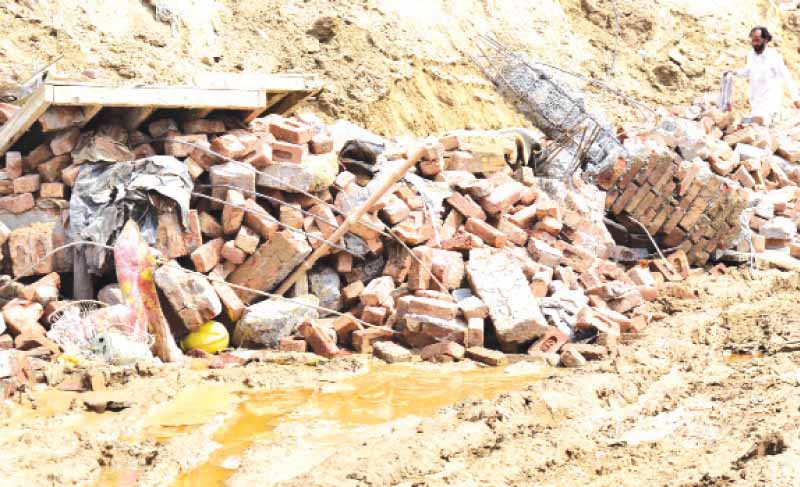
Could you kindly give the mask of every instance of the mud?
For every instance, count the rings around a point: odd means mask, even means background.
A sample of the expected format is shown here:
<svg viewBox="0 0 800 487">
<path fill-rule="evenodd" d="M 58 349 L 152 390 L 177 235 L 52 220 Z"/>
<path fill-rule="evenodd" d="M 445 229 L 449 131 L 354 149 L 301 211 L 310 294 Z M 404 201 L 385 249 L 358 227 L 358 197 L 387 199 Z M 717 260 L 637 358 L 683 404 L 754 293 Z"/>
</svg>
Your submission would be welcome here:
<svg viewBox="0 0 800 487">
<path fill-rule="evenodd" d="M 723 277 L 693 276 L 685 286 L 700 297 L 686 300 L 662 296 L 655 308 L 677 310 L 639 336 L 625 338 L 618 357 L 577 370 L 552 370 L 539 363 L 517 362 L 504 369 L 477 368 L 472 364 L 383 366 L 363 356 L 324 362 L 302 356 L 276 356 L 272 362 L 219 371 L 163 369 L 151 377 L 136 377 L 100 393 L 33 392 L 32 401 L 6 407 L 0 425 L 0 473 L 9 485 L 226 486 L 267 485 L 295 486 L 470 485 L 704 486 L 753 485 L 789 486 L 800 485 L 800 355 L 777 340 L 792 337 L 790 306 L 799 297 L 800 281 L 796 275 L 750 270 Z M 130 401 L 132 406 L 119 412 L 91 413 L 82 404 L 94 394 Z"/>
</svg>

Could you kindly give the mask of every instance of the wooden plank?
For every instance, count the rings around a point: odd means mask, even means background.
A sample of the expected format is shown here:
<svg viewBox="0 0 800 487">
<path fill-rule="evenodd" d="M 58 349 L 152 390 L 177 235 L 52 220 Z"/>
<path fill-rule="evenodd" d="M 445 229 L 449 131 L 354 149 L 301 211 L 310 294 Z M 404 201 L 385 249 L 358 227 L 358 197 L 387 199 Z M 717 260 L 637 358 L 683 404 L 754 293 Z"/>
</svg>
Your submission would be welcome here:
<svg viewBox="0 0 800 487">
<path fill-rule="evenodd" d="M 297 105 L 312 95 L 315 92 L 295 92 L 287 95 L 278 103 L 268 109 L 269 113 L 285 114 Z"/>
<path fill-rule="evenodd" d="M 83 108 L 84 114 L 84 120 L 79 125 L 79 127 L 83 128 L 103 109 L 103 105 L 90 105 Z"/>
<path fill-rule="evenodd" d="M 128 110 L 124 116 L 123 124 L 127 130 L 135 130 L 157 109 L 153 107 L 141 107 Z"/>
<path fill-rule="evenodd" d="M 251 122 L 257 118 L 267 110 L 267 109 L 268 108 L 264 107 L 263 108 L 259 108 L 248 113 L 243 117 L 243 121 L 247 123 Z"/>
<path fill-rule="evenodd" d="M 4 155 L 13 145 L 18 139 L 24 135 L 27 131 L 44 113 L 51 104 L 47 101 L 48 90 L 48 86 L 43 86 L 34 92 L 21 109 L 14 114 L 10 120 L 0 128 L 0 156 Z"/>
<path fill-rule="evenodd" d="M 277 94 L 270 94 L 266 106 L 266 110 L 268 110 L 279 102 L 286 98 L 291 93 L 281 93 Z"/>
<path fill-rule="evenodd" d="M 78 300 L 90 300 L 95 298 L 93 278 L 88 271 L 88 267 L 86 262 L 85 249 L 79 246 L 73 248 L 73 297 Z"/>
<path fill-rule="evenodd" d="M 236 90 L 171 87 L 156 88 L 152 87 L 113 87 L 58 85 L 46 85 L 52 88 L 52 105 L 103 105 L 107 107 L 130 107 L 201 108 L 217 108 L 251 110 L 263 106 L 263 93 L 256 90 Z"/>
<path fill-rule="evenodd" d="M 247 74 L 241 73 L 201 73 L 193 77 L 194 84 L 199 87 L 215 89 L 252 89 L 264 91 L 268 93 L 277 93 L 297 91 L 313 91 L 322 88 L 322 83 L 312 74 L 261 74 L 251 73 Z"/>
</svg>

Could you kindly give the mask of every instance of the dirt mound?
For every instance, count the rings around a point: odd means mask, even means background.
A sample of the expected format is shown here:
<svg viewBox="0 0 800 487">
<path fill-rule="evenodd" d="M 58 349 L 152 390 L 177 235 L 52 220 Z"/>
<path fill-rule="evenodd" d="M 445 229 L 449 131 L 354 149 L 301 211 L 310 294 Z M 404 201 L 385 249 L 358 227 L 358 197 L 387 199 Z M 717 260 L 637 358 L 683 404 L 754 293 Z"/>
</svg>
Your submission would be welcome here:
<svg viewBox="0 0 800 487">
<path fill-rule="evenodd" d="M 715 89 L 721 71 L 742 64 L 748 48 L 745 38 L 750 26 L 763 23 L 776 33 L 776 43 L 792 67 L 800 57 L 795 49 L 799 24 L 794 16 L 784 21 L 771 1 L 611 0 L 544 0 L 536 2 L 497 2 L 488 0 L 405 2 L 385 0 L 358 2 L 311 0 L 164 0 L 104 2 L 100 0 L 19 0 L 0 4 L 0 19 L 7 34 L 0 44 L 0 75 L 18 81 L 58 54 L 64 55 L 57 68 L 61 73 L 77 76 L 90 67 L 96 76 L 121 83 L 188 83 L 200 72 L 296 71 L 319 74 L 327 88 L 307 106 L 329 117 L 345 117 L 384 134 L 425 133 L 470 126 L 497 127 L 524 123 L 511 105 L 499 97 L 470 60 L 477 53 L 472 38 L 480 33 L 492 35 L 542 60 L 611 82 L 628 94 L 654 105 L 680 104 Z M 611 98 L 603 97 L 612 119 L 628 114 Z"/>
</svg>

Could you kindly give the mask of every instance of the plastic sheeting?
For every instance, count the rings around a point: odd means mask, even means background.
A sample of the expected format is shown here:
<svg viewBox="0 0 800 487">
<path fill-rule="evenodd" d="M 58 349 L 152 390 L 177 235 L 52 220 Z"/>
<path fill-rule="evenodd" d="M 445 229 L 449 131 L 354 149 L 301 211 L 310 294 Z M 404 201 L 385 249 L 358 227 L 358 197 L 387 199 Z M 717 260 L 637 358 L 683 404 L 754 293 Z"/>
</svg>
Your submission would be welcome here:
<svg viewBox="0 0 800 487">
<path fill-rule="evenodd" d="M 72 191 L 69 213 L 70 217 L 69 236 L 73 241 L 85 240 L 106 245 L 113 243 L 126 221 L 133 219 L 139 226 L 143 237 L 148 244 L 155 245 L 158 217 L 151 195 L 156 193 L 174 202 L 179 209 L 181 225 L 187 229 L 190 200 L 193 184 L 185 164 L 171 156 L 154 156 L 149 158 L 130 162 L 83 164 Z M 106 261 L 107 251 L 101 247 L 92 246 L 85 249 L 88 271 L 99 275 Z"/>
</svg>

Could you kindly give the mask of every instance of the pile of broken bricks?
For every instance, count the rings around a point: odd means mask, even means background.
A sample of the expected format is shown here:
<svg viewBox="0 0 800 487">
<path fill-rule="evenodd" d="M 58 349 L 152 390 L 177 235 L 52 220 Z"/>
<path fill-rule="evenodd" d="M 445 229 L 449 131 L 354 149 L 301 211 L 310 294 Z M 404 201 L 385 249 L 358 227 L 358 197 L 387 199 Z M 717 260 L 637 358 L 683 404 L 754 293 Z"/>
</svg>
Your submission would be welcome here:
<svg viewBox="0 0 800 487">
<path fill-rule="evenodd" d="M 678 250 L 664 259 L 638 255 L 633 266 L 619 264 L 636 251 L 616 244 L 604 222 L 607 193 L 576 175 L 566 181 L 537 178 L 530 167 L 514 165 L 519 148 L 513 136 L 483 132 L 462 132 L 416 141 L 387 141 L 373 160 L 349 162 L 337 156 L 349 135 L 336 134 L 312 115 L 289 119 L 273 115 L 252 121 L 247 128 L 216 119 L 178 120 L 160 118 L 149 121 L 140 132 L 110 122 L 89 130 L 80 130 L 70 108 L 59 108 L 40 120 L 46 140 L 27 153 L 8 151 L 0 178 L 0 212 L 7 216 L 0 225 L 3 263 L 8 274 L 0 284 L 3 301 L 0 348 L 28 351 L 40 359 L 59 355 L 59 345 L 47 337 L 52 315 L 75 301 L 68 277 L 73 270 L 72 251 L 54 251 L 65 242 L 70 193 L 86 162 L 120 163 L 164 154 L 181 160 L 195 186 L 186 228 L 172 207 L 159 208 L 158 229 L 151 251 L 161 265 L 153 275 L 174 342 L 213 319 L 228 327 L 234 347 L 278 349 L 293 352 L 311 351 L 327 357 L 350 353 L 371 353 L 389 362 L 420 360 L 445 361 L 468 358 L 497 366 L 507 353 L 538 355 L 553 363 L 574 366 L 613 354 L 620 335 L 641 333 L 654 318 L 645 305 L 657 297 L 659 286 L 684 279 L 689 273 L 688 253 Z M 406 177 L 394 183 L 338 241 L 329 241 L 337 228 L 383 184 L 384 175 L 421 147 L 421 159 Z M 102 287 L 90 298 L 109 305 L 125 304 L 123 293 L 111 272 L 93 278 Z M 273 294 L 320 246 L 328 247 L 322 258 L 294 281 L 286 299 Z M 158 356 L 164 361 L 175 361 L 176 356 Z"/>
</svg>

